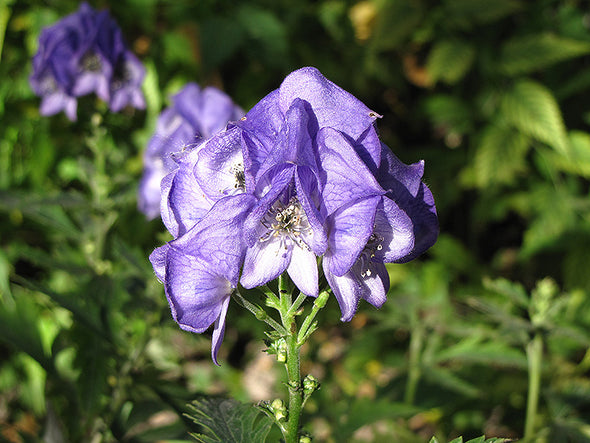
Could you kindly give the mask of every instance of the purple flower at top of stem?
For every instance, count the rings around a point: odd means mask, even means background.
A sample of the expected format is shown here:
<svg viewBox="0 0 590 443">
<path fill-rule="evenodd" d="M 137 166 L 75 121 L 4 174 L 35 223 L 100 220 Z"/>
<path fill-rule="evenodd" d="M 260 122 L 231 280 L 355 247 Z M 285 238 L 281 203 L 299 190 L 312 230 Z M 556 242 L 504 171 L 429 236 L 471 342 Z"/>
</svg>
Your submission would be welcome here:
<svg viewBox="0 0 590 443">
<path fill-rule="evenodd" d="M 223 333 L 228 302 L 238 283 L 247 288 L 264 285 L 286 271 L 302 294 L 318 296 L 318 257 L 322 257 L 324 274 L 340 305 L 344 322 L 351 319 L 361 298 L 379 307 L 385 300 L 390 281 L 384 263 L 409 261 L 434 244 L 438 234 L 438 222 L 431 192 L 422 181 L 423 161 L 409 166 L 399 161 L 378 138 L 375 122 L 379 116 L 356 98 L 327 79 L 316 68 L 303 68 L 290 74 L 277 89 L 266 96 L 243 118 L 201 144 L 175 156 L 177 168 L 162 180 L 161 218 L 176 239 L 153 252 L 151 259 L 159 279 L 163 282 L 174 317 L 184 329 L 200 333 L 214 324 L 212 355 L 215 361 Z"/>
<path fill-rule="evenodd" d="M 144 173 L 139 187 L 138 208 L 150 219 L 157 217 L 160 212 L 161 191 L 160 187 L 162 179 L 168 174 L 176 170 L 180 151 L 193 148 L 207 139 L 225 129 L 229 122 L 240 119 L 244 114 L 241 108 L 234 104 L 230 97 L 215 87 L 206 87 L 202 89 L 195 83 L 189 83 L 172 97 L 172 104 L 160 114 L 154 134 L 151 138 L 144 154 Z M 196 163 L 197 158 L 195 154 L 187 156 L 192 166 Z M 176 198 L 173 193 L 172 201 L 193 200 L 189 198 Z M 174 177 L 169 177 L 165 186 L 166 192 Z M 217 174 L 207 176 L 215 180 L 219 178 Z M 184 176 L 188 172 L 188 168 L 180 173 Z M 223 172 L 229 172 L 222 169 L 219 176 L 223 176 Z M 241 156 L 241 150 L 238 145 L 238 151 Z M 205 185 L 210 183 L 207 178 Z M 209 147 L 208 152 L 213 148 Z"/>
<path fill-rule="evenodd" d="M 33 59 L 33 73 L 30 78 L 31 85 L 36 94 L 41 97 L 40 111 L 42 115 L 53 115 L 63 110 L 71 121 L 75 121 L 77 117 L 77 97 L 93 93 L 107 103 L 112 111 L 117 112 L 128 105 L 141 109 L 145 107 L 141 86 L 145 73 L 144 67 L 139 61 L 126 47 L 120 28 L 106 11 L 96 11 L 84 1 L 80 6 L 78 11 L 63 18 L 55 24 L 43 30 L 39 39 L 39 48 Z"/>
</svg>

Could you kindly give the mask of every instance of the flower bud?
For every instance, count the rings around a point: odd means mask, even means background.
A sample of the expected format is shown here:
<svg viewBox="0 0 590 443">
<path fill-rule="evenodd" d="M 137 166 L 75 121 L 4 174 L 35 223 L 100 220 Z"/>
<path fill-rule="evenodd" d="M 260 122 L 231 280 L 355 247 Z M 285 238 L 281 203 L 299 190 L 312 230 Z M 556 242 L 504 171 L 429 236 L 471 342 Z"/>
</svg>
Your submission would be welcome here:
<svg viewBox="0 0 590 443">
<path fill-rule="evenodd" d="M 281 399 L 274 399 L 270 405 L 270 409 L 274 416 L 277 421 L 277 422 L 281 422 L 286 421 L 288 412 L 286 407 L 284 403 Z"/>
<path fill-rule="evenodd" d="M 303 388 L 304 396 L 306 397 L 310 395 L 314 392 L 319 389 L 320 385 L 319 381 L 312 375 L 309 374 L 304 378 L 303 383 Z"/>
</svg>

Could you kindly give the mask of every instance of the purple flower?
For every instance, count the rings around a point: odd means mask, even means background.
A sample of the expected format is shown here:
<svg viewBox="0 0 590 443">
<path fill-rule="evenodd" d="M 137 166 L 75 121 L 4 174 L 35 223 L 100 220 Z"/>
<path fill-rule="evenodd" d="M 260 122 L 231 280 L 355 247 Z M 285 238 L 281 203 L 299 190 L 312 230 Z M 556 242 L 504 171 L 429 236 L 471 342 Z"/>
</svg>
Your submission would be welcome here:
<svg viewBox="0 0 590 443">
<path fill-rule="evenodd" d="M 411 260 L 424 252 L 434 244 L 438 235 L 438 220 L 432 194 L 426 185 L 421 181 L 425 165 L 422 161 L 409 166 L 404 164 L 392 154 L 388 147 L 383 145 L 380 166 L 377 177 L 379 183 L 387 191 L 383 196 L 363 198 L 350 205 L 344 205 L 332 214 L 328 220 L 330 245 L 323 259 L 323 267 L 326 278 L 340 305 L 343 321 L 349 321 L 355 313 L 359 302 L 362 298 L 378 308 L 384 303 L 389 286 L 389 277 L 384 263 L 403 263 Z"/>
<path fill-rule="evenodd" d="M 214 87 L 207 87 L 201 90 L 196 83 L 189 83 L 180 91 L 172 97 L 172 105 L 164 110 L 158 119 L 156 130 L 149 143 L 144 156 L 144 172 L 139 189 L 138 207 L 150 219 L 156 218 L 160 211 L 160 183 L 165 176 L 177 168 L 177 164 L 173 154 L 181 151 L 186 147 L 201 142 L 224 129 L 228 123 L 242 117 L 244 113 L 226 94 Z"/>
<path fill-rule="evenodd" d="M 225 319 L 231 294 L 237 286 L 240 266 L 243 260 L 244 249 L 240 240 L 244 214 L 251 207 L 253 196 L 246 194 L 220 200 L 206 215 L 202 220 L 183 236 L 157 249 L 151 254 L 150 259 L 158 278 L 164 283 L 167 296 L 174 318 L 183 329 L 200 334 L 214 324 L 213 336 L 212 357 L 217 365 L 217 353 L 224 335 Z"/>
<path fill-rule="evenodd" d="M 36 94 L 42 97 L 40 111 L 42 115 L 53 115 L 63 110 L 71 121 L 76 120 L 77 104 L 77 97 L 95 92 L 102 100 L 108 102 L 111 110 L 118 111 L 128 104 L 142 109 L 145 105 L 140 88 L 144 75 L 144 68 L 134 55 L 127 50 L 120 29 L 106 11 L 96 11 L 84 1 L 78 11 L 65 17 L 54 25 L 43 30 L 39 40 L 39 48 L 33 59 L 33 73 L 30 79 L 31 85 Z"/>
<path fill-rule="evenodd" d="M 438 233 L 438 223 L 432 195 L 422 180 L 423 162 L 408 166 L 400 162 L 378 138 L 375 122 L 379 116 L 357 99 L 328 80 L 315 68 L 303 68 L 289 75 L 278 89 L 266 96 L 242 119 L 208 140 L 173 157 L 175 170 L 162 179 L 161 219 L 176 239 L 155 251 L 151 258 L 158 277 L 163 281 L 174 317 L 184 329 L 200 333 L 213 324 L 213 356 L 215 361 L 221 339 L 229 300 L 238 283 L 247 288 L 264 285 L 286 271 L 303 295 L 318 296 L 318 257 L 322 257 L 324 274 L 341 307 L 343 320 L 351 320 L 361 298 L 379 307 L 385 300 L 390 281 L 384 263 L 409 261 L 433 245 Z"/>
</svg>

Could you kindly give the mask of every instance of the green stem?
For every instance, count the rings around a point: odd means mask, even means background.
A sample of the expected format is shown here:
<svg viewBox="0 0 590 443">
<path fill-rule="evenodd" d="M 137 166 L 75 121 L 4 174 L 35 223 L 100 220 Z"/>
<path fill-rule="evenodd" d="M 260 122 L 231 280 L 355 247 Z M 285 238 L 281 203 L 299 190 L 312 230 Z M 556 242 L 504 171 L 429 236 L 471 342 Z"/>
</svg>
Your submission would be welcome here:
<svg viewBox="0 0 590 443">
<path fill-rule="evenodd" d="M 303 394 L 300 369 L 300 347 L 297 341 L 297 326 L 294 319 L 292 319 L 290 333 L 287 338 L 287 359 L 286 363 L 288 378 L 289 402 L 289 408 L 288 421 L 286 426 L 285 439 L 286 443 L 298 443 L 300 417 L 303 405 Z"/>
<path fill-rule="evenodd" d="M 286 366 L 288 378 L 289 401 L 288 412 L 288 420 L 284 428 L 283 435 L 286 443 L 297 443 L 299 435 L 299 426 L 303 403 L 303 393 L 300 369 L 300 346 L 298 342 L 298 330 L 295 318 L 295 311 L 292 304 L 292 295 L 289 289 L 288 277 L 284 274 L 279 277 L 278 286 L 279 286 L 280 308 L 280 313 L 283 325 L 287 331 L 286 341 L 287 345 L 287 351 Z"/>
<path fill-rule="evenodd" d="M 529 342 L 526 349 L 528 365 L 528 392 L 525 425 L 524 436 L 523 441 L 532 441 L 535 430 L 535 424 L 538 406 L 540 392 L 541 374 L 543 347 L 543 342 L 541 334 L 537 333 L 531 342 Z"/>
<path fill-rule="evenodd" d="M 424 332 L 423 328 L 416 322 L 415 326 L 413 327 L 410 342 L 408 368 L 408 376 L 404 400 L 405 403 L 410 405 L 414 404 L 416 391 L 421 374 L 421 366 L 420 362 L 422 347 L 423 346 Z"/>
</svg>

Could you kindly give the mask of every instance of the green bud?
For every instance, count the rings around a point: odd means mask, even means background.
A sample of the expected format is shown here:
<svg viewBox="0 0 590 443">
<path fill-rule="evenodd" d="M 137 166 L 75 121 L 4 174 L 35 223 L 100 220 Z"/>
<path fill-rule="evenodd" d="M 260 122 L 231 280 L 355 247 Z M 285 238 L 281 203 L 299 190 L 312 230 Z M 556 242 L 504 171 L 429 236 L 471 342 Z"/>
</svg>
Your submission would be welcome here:
<svg viewBox="0 0 590 443">
<path fill-rule="evenodd" d="M 329 297 L 329 293 L 328 291 L 324 291 L 319 294 L 314 303 L 314 305 L 318 308 L 323 308 L 326 304 Z"/>
<path fill-rule="evenodd" d="M 285 339 L 281 338 L 275 342 L 276 349 L 277 361 L 281 363 L 285 363 L 287 359 L 287 344 Z"/>
<path fill-rule="evenodd" d="M 274 399 L 270 405 L 270 409 L 274 415 L 274 416 L 277 421 L 277 422 L 281 422 L 286 421 L 288 412 L 286 407 L 284 403 L 281 399 Z"/>
<path fill-rule="evenodd" d="M 310 395 L 314 392 L 319 389 L 320 385 L 319 381 L 312 375 L 308 375 L 304 378 L 303 383 L 303 391 L 305 396 L 309 396 Z"/>
<path fill-rule="evenodd" d="M 311 443 L 312 441 L 310 437 L 306 436 L 301 436 L 299 440 L 299 443 Z"/>
</svg>

